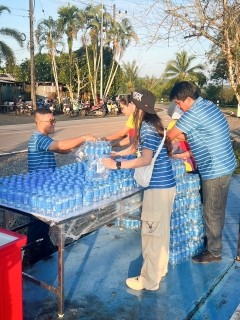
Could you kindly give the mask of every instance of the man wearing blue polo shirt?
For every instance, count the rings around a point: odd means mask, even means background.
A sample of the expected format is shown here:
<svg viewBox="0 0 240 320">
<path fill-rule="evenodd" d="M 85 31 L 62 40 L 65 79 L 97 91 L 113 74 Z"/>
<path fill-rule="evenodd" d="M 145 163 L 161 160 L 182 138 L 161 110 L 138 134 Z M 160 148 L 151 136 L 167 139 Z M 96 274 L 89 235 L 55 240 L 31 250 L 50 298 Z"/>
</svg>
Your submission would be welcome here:
<svg viewBox="0 0 240 320">
<path fill-rule="evenodd" d="M 199 96 L 197 89 L 189 82 L 184 81 L 175 84 L 170 94 L 170 99 L 177 103 L 184 113 L 174 128 L 167 132 L 168 137 L 172 140 L 178 136 L 184 136 L 183 133 L 186 134 L 188 142 L 197 164 L 202 180 L 203 202 L 203 214 L 207 239 L 207 250 L 204 252 L 192 258 L 193 262 L 204 264 L 221 261 L 222 245 L 222 230 L 224 225 L 226 204 L 229 187 L 232 174 L 237 165 L 230 139 L 230 132 L 228 124 L 224 115 L 213 102 L 206 100 Z"/>
<path fill-rule="evenodd" d="M 63 140 L 54 140 L 48 136 L 55 132 L 55 125 L 56 121 L 52 113 L 49 109 L 37 109 L 34 114 L 34 118 L 36 125 L 36 130 L 30 138 L 28 146 L 28 171 L 31 172 L 35 170 L 40 170 L 50 168 L 56 169 L 56 163 L 54 153 L 68 153 L 85 141 L 92 141 L 96 142 L 97 138 L 91 134 Z M 40 249 L 38 246 L 30 247 L 28 260 L 29 266 L 41 259 L 48 259 L 51 253 L 50 250 L 50 239 L 48 234 L 50 226 L 40 220 L 35 220 L 28 226 L 28 243 L 33 243 L 38 239 L 43 238 Z"/>
<path fill-rule="evenodd" d="M 63 140 L 54 140 L 48 136 L 55 132 L 55 125 L 56 121 L 52 113 L 49 109 L 37 109 L 35 112 L 34 118 L 36 125 L 36 130 L 31 137 L 29 141 L 28 148 L 28 172 L 39 169 L 55 168 L 56 164 L 55 160 L 54 153 L 68 153 L 81 144 L 85 141 L 92 141 L 96 142 L 97 138 L 91 134 Z"/>
</svg>

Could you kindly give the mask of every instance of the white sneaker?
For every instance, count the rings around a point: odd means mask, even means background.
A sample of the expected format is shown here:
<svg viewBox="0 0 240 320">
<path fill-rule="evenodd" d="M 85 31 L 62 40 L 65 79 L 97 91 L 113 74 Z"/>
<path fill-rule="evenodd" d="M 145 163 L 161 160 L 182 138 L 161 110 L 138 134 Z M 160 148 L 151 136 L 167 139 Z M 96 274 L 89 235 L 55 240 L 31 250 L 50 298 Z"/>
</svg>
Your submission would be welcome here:
<svg viewBox="0 0 240 320">
<path fill-rule="evenodd" d="M 135 290 L 140 290 L 145 289 L 140 279 L 140 277 L 135 277 L 131 278 L 128 278 L 126 281 L 127 286 L 132 289 Z M 147 289 L 153 291 L 158 290 L 159 286 L 159 285 L 156 286 L 150 289 Z"/>
</svg>

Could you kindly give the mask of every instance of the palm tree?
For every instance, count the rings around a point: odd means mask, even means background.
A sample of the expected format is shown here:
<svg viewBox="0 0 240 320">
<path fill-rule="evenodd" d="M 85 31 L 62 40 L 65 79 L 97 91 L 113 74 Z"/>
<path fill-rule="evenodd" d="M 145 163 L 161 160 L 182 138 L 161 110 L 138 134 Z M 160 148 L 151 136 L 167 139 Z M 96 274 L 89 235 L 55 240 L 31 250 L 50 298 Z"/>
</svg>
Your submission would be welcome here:
<svg viewBox="0 0 240 320">
<path fill-rule="evenodd" d="M 194 82 L 199 82 L 199 80 L 200 76 L 202 80 L 202 72 L 198 72 L 198 70 L 203 70 L 204 66 L 200 64 L 191 67 L 192 62 L 196 59 L 196 56 L 192 55 L 188 57 L 187 52 L 184 50 L 176 54 L 176 56 L 175 60 L 170 60 L 168 63 L 163 75 L 162 74 L 162 79 L 167 80 L 166 86 L 170 86 L 174 85 L 174 83 L 185 80 L 188 81 L 190 80 Z"/>
<path fill-rule="evenodd" d="M 15 64 L 15 56 L 13 50 L 5 43 L 6 42 L 0 41 L 0 63 L 3 61 L 5 61 L 7 65 L 11 65 Z M 15 39 L 18 43 L 20 47 L 23 47 L 23 36 L 26 36 L 15 29 L 7 28 L 0 28 L 0 34 L 5 36 L 9 36 Z M 0 16 L 3 11 L 8 11 L 10 14 L 11 12 L 11 11 L 8 7 L 1 5 L 0 6 Z"/>
<path fill-rule="evenodd" d="M 139 68 L 138 68 L 136 60 L 132 60 L 134 61 L 132 63 L 128 62 L 127 63 L 123 62 L 122 65 L 123 74 L 125 81 L 124 87 L 127 88 L 128 93 L 129 92 L 132 92 L 135 87 L 137 79 L 138 79 L 138 74 Z"/>
<path fill-rule="evenodd" d="M 209 85 L 208 86 L 203 88 L 204 92 L 203 91 L 203 96 L 204 96 L 208 99 L 214 101 L 212 102 L 216 102 L 219 98 L 221 90 L 222 89 L 221 86 Z"/>
<path fill-rule="evenodd" d="M 129 46 L 133 38 L 137 44 L 138 42 L 138 38 L 130 22 L 127 18 L 123 18 L 125 19 L 122 19 L 121 23 L 115 22 L 114 21 L 107 36 L 106 43 L 112 43 L 113 45 L 113 54 L 112 65 L 110 73 L 107 84 L 105 89 L 104 96 L 107 96 L 119 66 L 122 60 L 125 51 Z M 136 65 L 136 60 L 135 62 L 134 62 Z M 114 69 L 115 66 L 115 71 Z"/>
<path fill-rule="evenodd" d="M 72 70 L 73 60 L 72 58 L 73 54 L 72 55 L 73 41 L 75 39 L 77 39 L 77 35 L 80 28 L 79 21 L 79 15 L 78 17 L 79 9 L 75 6 L 70 6 L 70 2 L 66 7 L 62 6 L 60 7 L 57 12 L 59 16 L 59 24 L 63 32 L 66 34 L 67 38 L 68 49 L 69 57 L 69 62 L 70 74 L 69 85 L 71 91 L 72 89 Z"/>
<path fill-rule="evenodd" d="M 51 56 L 52 62 L 52 67 L 54 78 L 56 84 L 58 99 L 59 105 L 60 103 L 60 96 L 58 82 L 57 66 L 56 63 L 55 54 L 56 50 L 59 45 L 63 46 L 62 39 L 62 33 L 60 27 L 56 21 L 51 17 L 47 18 L 49 19 L 44 19 L 38 24 L 37 29 L 35 33 L 40 53 L 43 48 L 47 49 Z"/>
<path fill-rule="evenodd" d="M 97 81 L 98 77 L 101 58 L 100 51 L 102 26 L 106 33 L 107 33 L 112 19 L 110 14 L 106 12 L 105 8 L 101 5 L 94 6 L 90 5 L 83 10 L 79 12 L 79 22 L 82 26 L 83 33 L 82 40 L 84 46 L 86 51 L 86 56 L 88 69 L 89 79 L 90 84 L 94 103 L 96 103 L 97 91 Z M 90 62 L 92 57 L 92 63 Z"/>
</svg>

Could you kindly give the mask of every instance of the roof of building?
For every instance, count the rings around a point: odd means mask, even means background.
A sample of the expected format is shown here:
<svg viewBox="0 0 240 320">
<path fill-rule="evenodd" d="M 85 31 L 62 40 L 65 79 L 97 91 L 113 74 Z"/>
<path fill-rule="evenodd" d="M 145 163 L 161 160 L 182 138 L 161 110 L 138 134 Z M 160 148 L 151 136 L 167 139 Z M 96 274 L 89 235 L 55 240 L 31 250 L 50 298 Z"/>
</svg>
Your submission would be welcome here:
<svg viewBox="0 0 240 320">
<path fill-rule="evenodd" d="M 3 73 L 1 74 L 0 75 L 0 83 L 11 83 L 9 84 L 13 83 L 16 83 L 16 81 L 13 75 L 11 74 L 7 74 Z"/>
</svg>

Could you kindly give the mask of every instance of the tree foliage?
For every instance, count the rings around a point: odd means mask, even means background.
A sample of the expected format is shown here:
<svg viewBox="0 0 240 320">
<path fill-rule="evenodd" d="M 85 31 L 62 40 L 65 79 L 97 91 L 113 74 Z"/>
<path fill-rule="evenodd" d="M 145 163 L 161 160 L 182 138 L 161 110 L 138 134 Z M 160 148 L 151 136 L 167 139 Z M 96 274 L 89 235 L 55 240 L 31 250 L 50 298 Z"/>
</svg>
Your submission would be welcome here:
<svg viewBox="0 0 240 320">
<path fill-rule="evenodd" d="M 73 39 L 77 39 L 77 35 L 79 30 L 81 26 L 79 18 L 79 10 L 76 6 L 72 5 L 72 7 L 68 2 L 68 6 L 64 7 L 64 6 L 60 7 L 57 11 L 59 16 L 58 23 L 62 32 L 66 34 L 67 38 L 68 49 L 69 59 L 69 86 L 70 92 L 72 89 L 72 78 L 73 56 Z"/>
<path fill-rule="evenodd" d="M 15 57 L 14 52 L 8 44 L 3 41 L 0 41 L 0 63 L 3 62 L 7 65 L 9 70 L 9 68 L 11 69 L 15 63 Z M 18 30 L 10 28 L 0 28 L 0 35 L 2 35 L 10 37 L 16 40 L 20 47 L 23 47 L 23 42 L 25 37 L 26 36 L 18 31 Z M 8 7 L 1 5 L 0 6 L 0 16 L 3 11 L 7 11 L 11 14 L 11 10 Z"/>
<path fill-rule="evenodd" d="M 232 88 L 240 104 L 240 95 L 238 92 L 238 85 L 240 82 L 240 62 L 239 58 L 240 28 L 239 18 L 240 14 L 240 2 L 236 0 L 185 0 L 184 2 L 177 0 L 156 0 L 150 7 L 147 3 L 143 15 L 154 21 L 158 21 L 157 26 L 154 24 L 146 23 L 148 34 L 148 40 L 151 44 L 155 42 L 169 43 L 181 40 L 182 45 L 184 40 L 188 41 L 193 38 L 199 38 L 204 37 L 212 43 L 219 47 L 226 57 L 228 72 L 228 77 Z"/>
<path fill-rule="evenodd" d="M 123 92 L 131 92 L 136 88 L 137 84 L 139 67 L 137 66 L 137 62 L 138 61 L 134 60 L 131 62 L 124 62 L 123 61 L 122 66 L 124 81 L 122 88 Z"/>
<path fill-rule="evenodd" d="M 216 103 L 217 101 L 218 99 L 219 101 L 219 96 L 221 91 L 221 87 L 220 86 L 210 85 L 208 86 L 203 88 L 202 93 L 204 98 L 208 99 Z"/>
<path fill-rule="evenodd" d="M 57 48 L 60 44 L 61 45 L 63 46 L 62 39 L 63 32 L 61 27 L 57 21 L 56 21 L 51 17 L 48 18 L 43 20 L 38 24 L 37 29 L 35 33 L 37 42 L 39 46 L 39 51 L 40 53 L 43 48 L 46 48 L 51 58 L 52 70 L 52 74 L 53 74 L 56 85 L 57 91 L 58 101 L 60 104 L 60 95 L 58 83 L 58 72 L 56 62 L 55 53 L 57 52 Z"/>
<path fill-rule="evenodd" d="M 203 70 L 204 66 L 200 64 L 192 66 L 192 61 L 196 60 L 196 56 L 192 55 L 188 56 L 187 52 L 184 50 L 176 53 L 176 56 L 174 60 L 170 60 L 167 64 L 166 68 L 162 77 L 163 80 L 167 80 L 167 86 L 172 86 L 177 82 L 185 80 L 186 81 L 191 81 L 195 83 L 200 83 L 201 85 L 204 80 L 204 78 L 206 82 L 206 78 L 203 73 L 199 72 L 199 70 Z"/>
<path fill-rule="evenodd" d="M 36 78 L 37 81 L 48 81 L 54 79 L 56 84 L 59 82 L 66 85 L 72 98 L 74 90 L 79 95 L 83 90 L 91 93 L 92 98 L 96 101 L 97 94 L 100 92 L 102 82 L 103 95 L 114 95 L 122 84 L 123 78 L 123 74 L 120 64 L 125 51 L 133 39 L 137 42 L 137 37 L 129 20 L 125 18 L 119 22 L 114 20 L 111 15 L 104 6 L 100 4 L 95 6 L 90 4 L 83 11 L 69 4 L 66 6 L 62 6 L 57 10 L 59 17 L 56 21 L 51 17 L 44 19 L 38 23 L 35 34 L 39 51 L 39 57 L 35 56 Z M 16 66 L 15 71 L 17 79 L 28 82 L 30 73 L 29 64 L 29 60 L 25 60 L 20 66 Z M 73 39 L 81 39 L 78 50 L 73 51 Z M 65 54 L 63 44 L 64 36 L 67 36 L 68 50 Z M 100 72 L 101 66 L 101 51 L 103 58 L 103 73 Z M 101 73 L 103 81 L 99 82 Z M 45 75 L 42 67 L 45 66 Z M 50 68 L 50 60 L 51 62 L 51 71 Z"/>
</svg>

